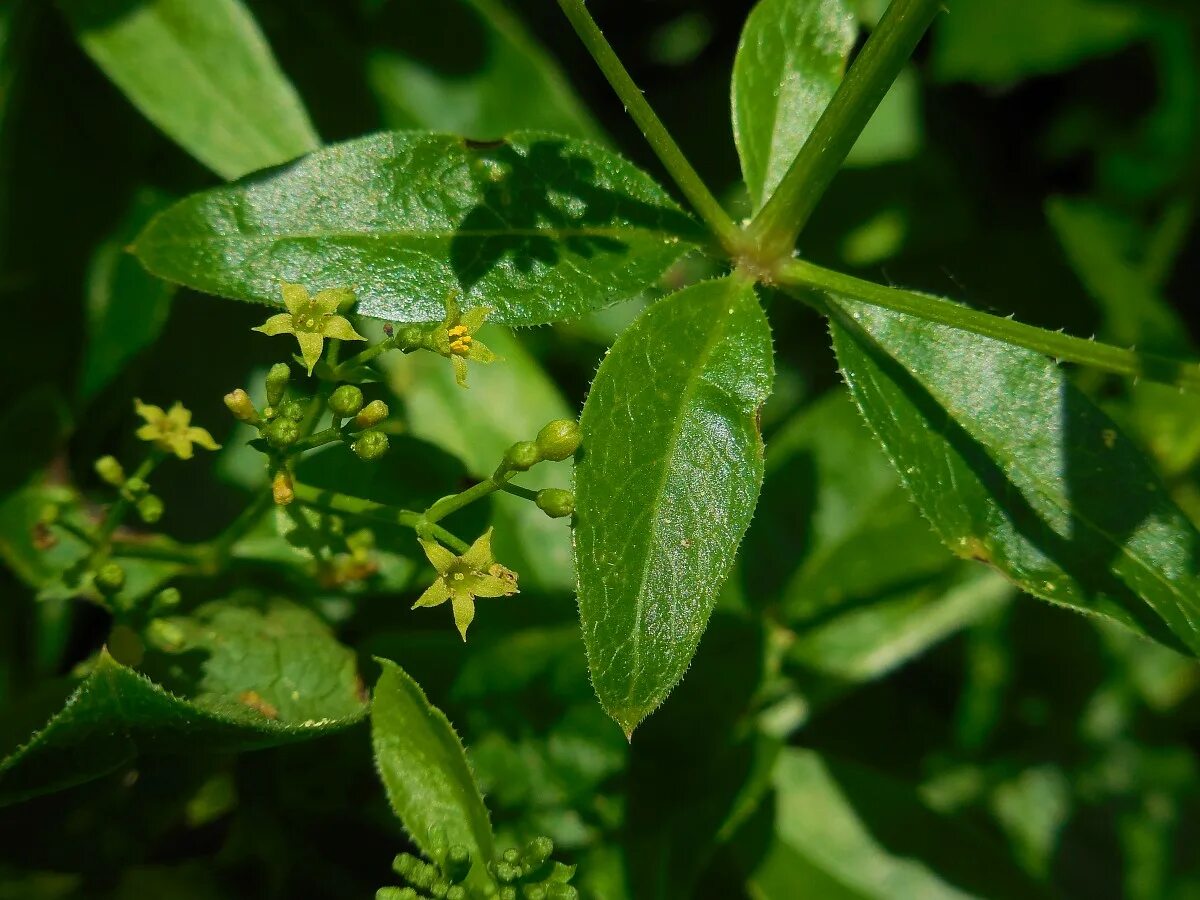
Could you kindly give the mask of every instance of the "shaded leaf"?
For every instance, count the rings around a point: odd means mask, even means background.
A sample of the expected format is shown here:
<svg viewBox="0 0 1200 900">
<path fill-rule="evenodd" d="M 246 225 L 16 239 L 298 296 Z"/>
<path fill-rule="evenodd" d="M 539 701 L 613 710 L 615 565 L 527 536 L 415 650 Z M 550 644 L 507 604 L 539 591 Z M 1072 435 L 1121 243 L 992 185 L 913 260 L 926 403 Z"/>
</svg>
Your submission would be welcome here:
<svg viewBox="0 0 1200 900">
<path fill-rule="evenodd" d="M 484 866 L 494 854 L 493 839 L 488 814 L 457 735 L 443 712 L 431 705 L 418 684 L 397 664 L 380 658 L 383 670 L 375 689 L 371 712 L 373 741 L 376 764 L 392 806 L 417 845 L 431 859 L 443 866 L 448 848 L 461 845 L 470 851 L 473 863 L 470 878 L 479 884 L 488 881 Z"/>
<path fill-rule="evenodd" d="M 239 0 L 58 0 L 85 51 L 143 114 L 197 159 L 227 180 L 286 161 L 316 148 L 320 142 L 294 89 L 280 70 L 258 26 Z"/>
<path fill-rule="evenodd" d="M 773 192 L 836 90 L 857 32 L 854 16 L 843 0 L 760 0 L 746 21 L 734 65 L 732 96 L 734 134 L 752 204 L 757 211 Z"/>
<path fill-rule="evenodd" d="M 583 450 L 576 468 L 577 501 L 575 551 L 580 611 L 593 684 L 604 707 L 628 734 L 662 702 L 687 669 L 752 514 L 763 474 L 762 446 L 755 415 L 770 391 L 773 367 L 769 329 L 750 284 L 734 277 L 694 285 L 653 305 L 616 341 L 597 373 L 582 415 Z"/>
<path fill-rule="evenodd" d="M 281 280 L 302 283 L 312 290 L 353 286 L 361 314 L 405 322 L 442 321 L 446 297 L 458 292 L 463 307 L 490 306 L 494 323 L 539 324 L 574 317 L 631 296 L 653 281 L 680 255 L 696 232 L 694 224 L 647 175 L 618 157 L 591 144 L 537 133 L 517 133 L 504 142 L 477 144 L 453 136 L 390 131 L 320 150 L 289 166 L 187 198 L 155 219 L 137 240 L 134 251 L 151 273 L 213 294 L 279 305 Z"/>
<path fill-rule="evenodd" d="M 1109 617 L 1138 632 L 1200 653 L 1200 578 L 1196 530 L 1169 499 L 1149 464 L 1108 418 L 1068 381 L 1065 371 L 1037 353 L 846 300 L 836 300 L 832 330 L 835 349 L 851 392 L 923 512 L 953 553 L 989 563 L 1033 595 L 1084 612 Z"/>
</svg>

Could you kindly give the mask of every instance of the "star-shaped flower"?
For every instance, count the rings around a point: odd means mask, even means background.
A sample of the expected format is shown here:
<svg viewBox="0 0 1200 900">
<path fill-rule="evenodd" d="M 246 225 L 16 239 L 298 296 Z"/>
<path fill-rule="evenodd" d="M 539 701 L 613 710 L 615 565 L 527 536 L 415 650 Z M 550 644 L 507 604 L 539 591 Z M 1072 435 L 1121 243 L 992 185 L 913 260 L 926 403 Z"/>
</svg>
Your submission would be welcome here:
<svg viewBox="0 0 1200 900">
<path fill-rule="evenodd" d="M 427 557 L 438 573 L 438 577 L 414 604 L 413 608 L 438 606 L 450 599 L 456 625 L 465 642 L 468 628 L 474 617 L 474 601 L 476 597 L 493 597 L 508 596 L 518 592 L 516 573 L 495 562 L 491 547 L 491 530 L 490 528 L 460 557 L 436 542 L 422 538 L 420 542 Z"/>
<path fill-rule="evenodd" d="M 357 333 L 349 321 L 336 313 L 343 304 L 348 305 L 353 302 L 354 294 L 348 287 L 322 290 L 312 297 L 304 286 L 282 282 L 281 287 L 284 303 L 288 311 L 271 316 L 264 324 L 252 329 L 268 335 L 293 334 L 298 341 L 302 357 L 310 375 L 321 355 L 324 339 L 353 340 L 367 340 Z"/>
<path fill-rule="evenodd" d="M 161 407 L 143 403 L 135 398 L 135 411 L 147 422 L 136 431 L 137 438 L 152 442 L 159 448 L 185 460 L 193 457 L 193 444 L 209 450 L 216 450 L 220 448 L 206 429 L 190 425 L 192 413 L 177 401 L 166 413 Z"/>
<path fill-rule="evenodd" d="M 466 388 L 467 360 L 483 363 L 493 362 L 497 357 L 488 347 L 473 337 L 492 310 L 486 307 L 474 307 L 461 314 L 457 301 L 452 296 L 446 300 L 446 318 L 433 332 L 433 350 L 451 360 L 454 368 L 456 384 Z"/>
</svg>

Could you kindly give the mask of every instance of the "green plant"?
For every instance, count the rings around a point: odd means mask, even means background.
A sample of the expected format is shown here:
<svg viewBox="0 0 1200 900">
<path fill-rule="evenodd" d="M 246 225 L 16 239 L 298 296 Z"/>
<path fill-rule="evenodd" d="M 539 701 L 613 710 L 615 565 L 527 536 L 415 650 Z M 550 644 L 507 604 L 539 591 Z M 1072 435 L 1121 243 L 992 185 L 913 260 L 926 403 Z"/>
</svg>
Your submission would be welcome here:
<svg viewBox="0 0 1200 900">
<path fill-rule="evenodd" d="M 1010 588 L 1097 618 L 1128 705 L 1125 670 L 1165 672 L 1190 689 L 1200 648 L 1200 539 L 1195 524 L 1200 372 L 1193 345 L 1157 292 L 1187 236 L 1195 173 L 1178 163 L 1189 206 L 1169 206 L 1136 267 L 1114 250 L 1122 230 L 1082 201 L 1055 201 L 1050 221 L 1107 315 L 1112 343 L 1069 335 L 826 267 L 804 250 L 819 204 L 886 98 L 896 98 L 941 0 L 891 0 L 850 62 L 864 11 L 842 0 L 760 0 L 746 20 L 732 74 L 733 126 L 746 197 L 721 203 L 660 121 L 581 0 L 558 5 L 691 209 L 685 211 L 651 175 L 613 152 L 530 38 L 490 0 L 451 4 L 486 33 L 496 69 L 469 95 L 488 97 L 509 79 L 531 92 L 531 129 L 494 128 L 480 112 L 465 137 L 429 130 L 388 130 L 325 146 L 241 0 L 59 0 L 59 10 L 85 52 L 148 120 L 227 183 L 173 200 L 149 198 L 101 257 L 95 330 L 117 349 L 85 366 L 80 396 L 120 393 L 122 367 L 158 338 L 163 311 L 180 288 L 257 304 L 195 340 L 197 358 L 220 378 L 229 334 L 255 330 L 254 353 L 278 355 L 222 398 L 238 429 L 218 445 L 216 420 L 158 393 L 134 401 L 139 443 L 104 448 L 85 480 L 40 475 L 60 441 L 55 397 L 29 393 L 4 418 L 37 438 L 14 458 L 0 515 L 7 563 L 37 594 L 38 680 L 69 659 L 69 695 L 0 762 L 0 801 L 46 803 L 140 767 L 161 767 L 162 804 L 203 825 L 245 804 L 241 829 L 302 801 L 235 774 L 243 750 L 338 747 L 319 773 L 343 816 L 367 717 L 376 769 L 408 842 L 378 898 L 519 898 L 721 896 L 1035 896 L 1047 889 L 1046 841 L 1024 806 L 1066 790 L 1036 766 L 1014 765 L 943 767 L 919 798 L 896 780 L 794 743 L 808 717 L 953 632 L 969 628 L 969 694 L 957 724 L 965 759 L 989 727 Z M 585 322 L 612 336 L 577 419 L 510 328 Z M 800 404 L 773 391 L 777 357 L 792 357 L 798 320 L 810 334 L 824 321 L 847 392 Z M 216 534 L 198 535 L 172 491 L 203 463 L 212 451 L 247 492 Z M 1054 0 L 1084 37 L 1061 58 L 1147 32 L 1169 49 L 1174 12 L 1089 14 L 1074 0 Z M 264 864 L 272 895 L 294 895 L 303 847 L 255 848 L 238 832 L 224 850 L 232 865 Z M 431 96 L 450 106 L 463 85 L 406 69 L 411 95 L 382 93 L 403 125 L 422 126 Z M 988 787 L 1017 861 L 935 811 L 963 808 Z M 59 621 L 78 597 L 101 611 L 104 637 L 72 660 Z M 414 677 L 425 672 L 458 712 L 472 755 Z M 54 895 L 135 889 L 88 871 Z M 940 67 L 1059 65 L 1032 52 L 1032 63 L 950 56 Z M 601 309 L 649 298 L 623 327 L 604 326 Z M 38 12 L 20 2 L 8 15 L 12 47 Z M 179 869 L 162 877 L 206 897 L 210 882 Z M 368 59 L 375 78 L 406 58 L 381 51 Z M 860 254 L 889 240 L 886 208 Z M 791 419 L 764 454 L 764 420 Z M 625 740 L 596 718 L 581 660 L 592 691 Z M 875 836 L 859 827 L 859 804 L 878 812 Z M 963 29 L 988 16 L 963 0 Z M 1167 839 L 1132 814 L 1150 844 Z M 1163 55 L 1186 67 L 1191 48 Z M 580 852 L 579 870 L 553 857 Z M 359 669 L 382 672 L 368 691 Z M 366 21 L 389 5 L 364 3 Z M 812 510 L 811 534 L 793 525 Z"/>
</svg>

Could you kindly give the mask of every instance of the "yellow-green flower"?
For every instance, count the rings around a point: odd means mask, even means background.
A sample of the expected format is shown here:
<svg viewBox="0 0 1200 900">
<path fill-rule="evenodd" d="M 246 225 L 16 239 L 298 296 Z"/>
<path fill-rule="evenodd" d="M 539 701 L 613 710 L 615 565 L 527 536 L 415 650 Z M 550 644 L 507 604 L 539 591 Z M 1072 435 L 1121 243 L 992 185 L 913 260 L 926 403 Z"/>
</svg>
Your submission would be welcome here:
<svg viewBox="0 0 1200 900">
<path fill-rule="evenodd" d="M 474 601 L 476 597 L 500 597 L 518 593 L 516 573 L 495 562 L 491 547 L 491 531 L 490 527 L 464 554 L 457 555 L 436 542 L 422 538 L 420 542 L 427 557 L 438 573 L 438 577 L 414 604 L 413 608 L 438 606 L 450 599 L 456 625 L 465 642 L 468 628 L 474 617 Z"/>
<path fill-rule="evenodd" d="M 216 450 L 220 448 L 206 429 L 191 425 L 191 412 L 178 401 L 166 412 L 160 407 L 143 403 L 135 398 L 135 411 L 147 422 L 136 431 L 137 438 L 152 442 L 159 448 L 185 460 L 193 457 L 193 444 L 209 450 Z"/>
<path fill-rule="evenodd" d="M 252 329 L 268 335 L 293 334 L 299 343 L 302 358 L 310 374 L 321 356 L 324 339 L 329 338 L 343 340 L 367 340 L 359 334 L 345 317 L 336 314 L 339 308 L 353 302 L 354 294 L 349 288 L 337 288 L 320 291 L 313 297 L 303 285 L 282 282 L 281 287 L 284 303 L 288 311 L 271 316 L 263 325 Z"/>
<path fill-rule="evenodd" d="M 452 296 L 446 300 L 446 317 L 441 324 L 433 333 L 433 350 L 450 359 L 453 364 L 456 384 L 466 388 L 467 360 L 483 363 L 493 362 L 497 357 L 488 347 L 473 337 L 492 310 L 486 307 L 474 307 L 461 314 L 457 301 Z"/>
</svg>

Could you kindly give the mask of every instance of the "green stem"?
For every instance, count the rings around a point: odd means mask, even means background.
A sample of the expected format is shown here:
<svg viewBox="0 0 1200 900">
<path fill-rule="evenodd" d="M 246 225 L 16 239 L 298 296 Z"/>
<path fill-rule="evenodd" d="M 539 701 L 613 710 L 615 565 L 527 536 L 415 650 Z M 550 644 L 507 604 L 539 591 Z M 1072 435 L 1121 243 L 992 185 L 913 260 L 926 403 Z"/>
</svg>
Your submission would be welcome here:
<svg viewBox="0 0 1200 900">
<path fill-rule="evenodd" d="M 779 268 L 778 278 L 780 285 L 824 291 L 1033 350 L 1062 361 L 1083 365 L 1126 376 L 1144 377 L 1200 394 L 1200 363 L 1181 361 L 1134 351 L 1043 329 L 969 308 L 947 300 L 916 292 L 887 287 L 817 266 L 802 260 L 793 260 Z"/>
<path fill-rule="evenodd" d="M 208 557 L 214 567 L 219 567 L 227 562 L 236 543 L 254 528 L 262 517 L 273 505 L 272 493 L 268 490 L 259 493 L 250 504 L 246 506 L 230 525 L 208 544 L 202 552 Z"/>
<path fill-rule="evenodd" d="M 1152 233 L 1142 266 L 1143 273 L 1147 281 L 1155 287 L 1161 287 L 1167 280 L 1186 239 L 1196 212 L 1195 195 L 1186 194 L 1170 203 Z"/>
<path fill-rule="evenodd" d="M 325 429 L 298 440 L 289 447 L 287 451 L 289 455 L 312 449 L 341 440 L 343 436 L 339 428 L 331 426 Z"/>
<path fill-rule="evenodd" d="M 387 524 L 427 531 L 443 543 L 460 553 L 465 552 L 469 545 L 444 528 L 426 520 L 422 513 L 300 484 L 294 484 L 295 500 L 304 505 L 324 512 L 365 518 Z"/>
<path fill-rule="evenodd" d="M 775 191 L 749 227 L 749 233 L 759 264 L 770 268 L 774 261 L 790 255 L 798 236 L 866 125 L 942 5 L 942 0 L 893 0 L 857 57 Z"/>
<path fill-rule="evenodd" d="M 209 566 L 209 547 L 204 544 L 169 544 L 128 541 L 114 541 L 111 546 L 111 554 L 115 557 L 166 561 L 197 566 L 207 571 Z"/>
<path fill-rule="evenodd" d="M 709 190 L 650 106 L 587 10 L 583 0 L 559 0 L 559 4 L 572 26 L 664 166 L 693 207 L 726 249 L 734 253 L 742 244 L 742 234 Z"/>
<path fill-rule="evenodd" d="M 93 568 L 105 555 L 108 551 L 112 536 L 123 520 L 133 502 L 122 492 L 115 503 L 110 507 L 95 533 L 92 542 L 93 548 L 85 565 L 86 568 Z M 156 448 L 151 451 L 131 477 L 145 482 L 158 464 L 163 460 L 166 454 Z"/>
<path fill-rule="evenodd" d="M 334 367 L 331 378 L 336 381 L 344 378 L 355 369 L 363 366 L 383 353 L 396 347 L 395 337 L 384 340 L 360 352 Z"/>
<path fill-rule="evenodd" d="M 501 486 L 500 490 L 504 492 L 533 502 L 537 502 L 537 494 L 538 492 L 515 484 L 507 483 Z"/>
<path fill-rule="evenodd" d="M 494 475 L 459 493 L 445 497 L 437 501 L 426 510 L 424 518 L 427 523 L 435 523 L 464 507 L 503 488 L 515 473 L 510 473 Z"/>
</svg>

